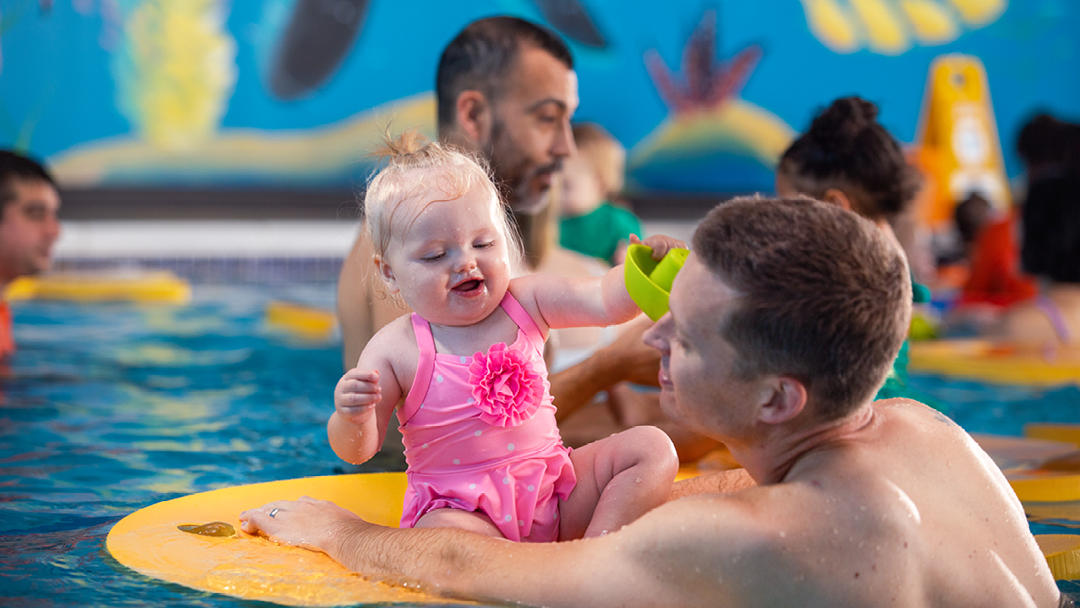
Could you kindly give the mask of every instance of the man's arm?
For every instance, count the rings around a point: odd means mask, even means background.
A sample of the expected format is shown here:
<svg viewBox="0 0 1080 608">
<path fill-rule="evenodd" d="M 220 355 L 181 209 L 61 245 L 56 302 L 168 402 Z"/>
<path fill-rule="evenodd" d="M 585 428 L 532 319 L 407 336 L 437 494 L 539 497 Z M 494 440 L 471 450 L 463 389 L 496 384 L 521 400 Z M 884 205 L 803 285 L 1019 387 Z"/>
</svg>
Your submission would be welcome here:
<svg viewBox="0 0 1080 608">
<path fill-rule="evenodd" d="M 642 316 L 626 324 L 619 336 L 614 342 L 598 350 L 588 358 L 577 364 L 550 376 L 549 380 L 557 408 L 556 419 L 560 422 L 591 401 L 596 394 L 622 381 L 654 386 L 658 385 L 659 351 L 644 344 L 642 337 L 645 330 L 653 324 L 647 317 Z"/>
<path fill-rule="evenodd" d="M 280 501 L 241 514 L 244 532 L 261 533 L 276 541 L 322 551 L 346 567 L 371 578 L 399 584 L 410 583 L 441 595 L 548 606 L 662 606 L 711 605 L 726 592 L 726 584 L 745 580 L 748 560 L 723 559 L 737 554 L 761 534 L 751 508 L 738 501 L 716 497 L 685 500 L 661 506 L 617 532 L 602 537 L 558 543 L 517 543 L 449 528 L 395 529 L 374 525 L 329 502 L 305 498 L 298 501 Z M 278 508 L 275 519 L 267 515 L 274 506 Z"/>
<path fill-rule="evenodd" d="M 720 471 L 707 472 L 697 476 L 676 482 L 672 487 L 669 500 L 673 500 L 688 496 L 707 494 L 729 494 L 757 486 L 757 485 L 744 468 L 738 468 Z"/>
</svg>

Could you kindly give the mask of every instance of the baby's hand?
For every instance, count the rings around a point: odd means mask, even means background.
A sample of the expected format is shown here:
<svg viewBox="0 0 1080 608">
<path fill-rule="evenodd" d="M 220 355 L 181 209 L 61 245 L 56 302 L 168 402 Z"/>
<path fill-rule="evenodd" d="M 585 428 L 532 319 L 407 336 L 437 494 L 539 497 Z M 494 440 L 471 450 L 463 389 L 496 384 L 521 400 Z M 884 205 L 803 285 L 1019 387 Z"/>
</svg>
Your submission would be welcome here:
<svg viewBox="0 0 1080 608">
<path fill-rule="evenodd" d="M 683 241 L 666 235 L 658 234 L 652 235 L 648 237 L 643 241 L 633 234 L 630 234 L 630 243 L 639 243 L 647 246 L 652 249 L 652 255 L 653 259 L 658 260 L 662 259 L 671 249 L 680 248 L 686 248 L 687 246 Z"/>
<path fill-rule="evenodd" d="M 379 382 L 379 372 L 375 370 L 363 370 L 359 368 L 353 368 L 345 373 L 336 385 L 334 396 L 335 407 L 338 414 L 354 424 L 361 424 L 367 421 L 374 413 L 375 405 L 379 403 L 382 397 Z"/>
</svg>

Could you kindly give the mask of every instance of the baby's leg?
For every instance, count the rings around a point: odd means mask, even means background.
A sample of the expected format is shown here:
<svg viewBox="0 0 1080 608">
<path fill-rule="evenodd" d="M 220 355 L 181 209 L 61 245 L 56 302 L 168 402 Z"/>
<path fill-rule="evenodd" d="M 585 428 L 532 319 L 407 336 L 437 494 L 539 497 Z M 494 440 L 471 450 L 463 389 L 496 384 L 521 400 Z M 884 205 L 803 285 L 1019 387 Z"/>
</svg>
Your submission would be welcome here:
<svg viewBox="0 0 1080 608">
<path fill-rule="evenodd" d="M 420 517 L 415 524 L 413 528 L 454 528 L 466 530 L 489 536 L 503 538 L 502 533 L 483 512 L 472 512 L 447 507 L 432 510 Z"/>
<path fill-rule="evenodd" d="M 678 465 L 678 459 L 672 442 L 665 433 L 655 426 L 635 427 L 589 444 L 573 451 L 571 457 L 578 481 L 572 494 L 560 503 L 560 540 L 597 536 L 617 530 L 667 500 Z"/>
</svg>

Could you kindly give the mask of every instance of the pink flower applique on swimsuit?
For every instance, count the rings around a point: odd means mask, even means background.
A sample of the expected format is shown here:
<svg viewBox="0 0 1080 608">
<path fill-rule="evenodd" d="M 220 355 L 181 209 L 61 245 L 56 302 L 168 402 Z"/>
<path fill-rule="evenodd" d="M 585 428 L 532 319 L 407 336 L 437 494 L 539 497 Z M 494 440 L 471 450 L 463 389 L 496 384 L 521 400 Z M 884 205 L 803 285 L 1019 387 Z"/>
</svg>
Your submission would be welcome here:
<svg viewBox="0 0 1080 608">
<path fill-rule="evenodd" d="M 500 342 L 491 346 L 486 354 L 476 353 L 469 367 L 470 382 L 473 386 L 472 395 L 476 401 L 476 406 L 481 410 L 480 419 L 489 424 L 502 427 L 516 426 L 530 419 L 536 412 L 542 400 L 544 392 L 543 377 L 537 373 L 526 355 Z"/>
</svg>

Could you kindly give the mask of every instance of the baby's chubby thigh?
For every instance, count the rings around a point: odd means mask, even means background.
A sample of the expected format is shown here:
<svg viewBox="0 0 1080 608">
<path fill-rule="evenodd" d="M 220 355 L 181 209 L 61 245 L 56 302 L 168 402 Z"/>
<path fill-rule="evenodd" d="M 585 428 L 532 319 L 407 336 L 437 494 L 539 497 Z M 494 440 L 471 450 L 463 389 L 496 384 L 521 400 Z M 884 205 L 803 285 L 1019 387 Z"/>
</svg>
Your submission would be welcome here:
<svg viewBox="0 0 1080 608">
<path fill-rule="evenodd" d="M 502 538 L 503 535 L 487 515 L 479 511 L 468 511 L 447 507 L 430 510 L 417 520 L 413 528 L 457 528 L 489 536 Z"/>
<path fill-rule="evenodd" d="M 667 500 L 679 463 L 675 449 L 669 437 L 659 428 L 651 426 L 637 426 L 573 450 L 571 458 L 578 481 L 572 493 L 560 503 L 560 540 L 596 536 L 619 529 Z"/>
</svg>

